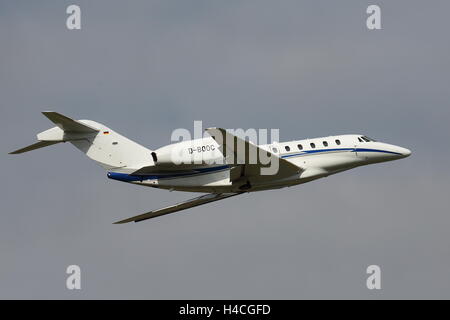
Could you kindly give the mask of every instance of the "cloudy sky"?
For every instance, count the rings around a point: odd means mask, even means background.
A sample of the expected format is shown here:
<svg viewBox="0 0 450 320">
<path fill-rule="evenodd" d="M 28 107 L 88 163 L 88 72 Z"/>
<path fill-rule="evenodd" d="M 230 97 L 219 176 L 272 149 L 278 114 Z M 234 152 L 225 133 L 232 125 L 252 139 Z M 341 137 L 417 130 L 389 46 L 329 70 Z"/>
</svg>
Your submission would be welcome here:
<svg viewBox="0 0 450 320">
<path fill-rule="evenodd" d="M 448 164 L 450 129 L 450 50 L 448 17 L 449 1 L 274 1 L 264 0 L 224 1 L 197 0 L 189 1 L 0 1 L 0 163 L 1 167 L 0 258 L 0 298 L 94 298 L 207 299 L 392 298 L 450 298 L 450 209 Z M 35 141 L 35 134 L 53 126 L 40 112 L 51 109 L 75 118 L 96 120 L 153 149 L 168 143 L 173 128 L 193 128 L 193 120 L 202 120 L 204 125 L 231 128 L 279 128 L 281 141 L 346 133 L 360 133 L 413 150 L 412 156 L 404 160 L 365 167 L 292 188 L 249 194 L 137 224 L 113 225 L 113 221 L 187 199 L 194 195 L 140 187 L 106 179 L 106 173 L 68 143 L 16 156 L 6 154 Z M 80 265 L 82 273 L 82 291 L 68 291 L 65 286 L 67 265 Z M 66 6 L 75 3 L 82 8 L 82 30 L 70 31 L 66 28 Z M 369 31 L 366 27 L 366 7 L 371 4 L 381 5 L 382 30 Z M 366 289 L 366 266 L 378 264 L 382 272 L 382 291 Z"/>
</svg>

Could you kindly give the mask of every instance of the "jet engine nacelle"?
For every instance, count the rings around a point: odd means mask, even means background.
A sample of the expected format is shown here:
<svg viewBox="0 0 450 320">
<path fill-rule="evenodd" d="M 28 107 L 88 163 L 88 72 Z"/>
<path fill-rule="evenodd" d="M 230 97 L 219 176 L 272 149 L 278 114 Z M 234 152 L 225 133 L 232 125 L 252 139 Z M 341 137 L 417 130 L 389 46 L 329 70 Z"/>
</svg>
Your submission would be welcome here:
<svg viewBox="0 0 450 320">
<path fill-rule="evenodd" d="M 223 157 L 216 143 L 212 139 L 212 143 L 195 143 L 197 140 L 181 142 L 162 147 L 156 150 L 151 153 L 155 165 L 160 166 L 194 166 L 217 163 L 218 164 L 223 164 Z"/>
</svg>

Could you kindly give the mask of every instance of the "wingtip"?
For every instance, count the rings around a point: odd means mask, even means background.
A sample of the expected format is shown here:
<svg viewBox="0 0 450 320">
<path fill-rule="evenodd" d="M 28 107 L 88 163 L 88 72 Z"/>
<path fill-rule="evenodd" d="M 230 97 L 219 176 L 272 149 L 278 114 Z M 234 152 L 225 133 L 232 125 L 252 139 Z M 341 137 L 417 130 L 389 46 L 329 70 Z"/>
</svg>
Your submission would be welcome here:
<svg viewBox="0 0 450 320">
<path fill-rule="evenodd" d="M 218 132 L 216 131 L 223 132 L 221 133 L 226 132 L 228 131 L 224 129 L 219 127 L 208 127 L 210 128 L 206 128 L 205 131 L 206 132 L 210 134 L 211 134 L 212 131 L 213 134 L 216 133 Z"/>
<path fill-rule="evenodd" d="M 52 121 L 51 118 L 55 113 L 56 115 L 56 112 L 52 111 L 42 111 L 41 114 L 43 115 L 47 118 Z"/>
<path fill-rule="evenodd" d="M 113 222 L 113 224 L 123 224 L 135 221 L 133 220 L 126 219 L 124 220 Z"/>
</svg>

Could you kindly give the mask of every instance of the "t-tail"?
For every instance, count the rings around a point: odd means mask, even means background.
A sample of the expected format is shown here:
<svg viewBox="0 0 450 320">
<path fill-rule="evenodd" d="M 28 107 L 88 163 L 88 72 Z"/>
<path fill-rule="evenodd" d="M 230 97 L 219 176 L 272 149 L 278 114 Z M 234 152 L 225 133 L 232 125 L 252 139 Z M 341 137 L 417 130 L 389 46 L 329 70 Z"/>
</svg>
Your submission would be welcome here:
<svg viewBox="0 0 450 320">
<path fill-rule="evenodd" d="M 57 126 L 37 134 L 37 138 L 38 142 L 9 153 L 12 154 L 18 154 L 45 147 L 64 142 L 69 142 L 107 170 L 115 170 L 123 172 L 131 172 L 146 165 L 153 165 L 151 150 L 121 135 L 102 124 L 89 120 L 75 120 L 56 112 L 48 111 L 42 113 L 51 121 Z"/>
</svg>

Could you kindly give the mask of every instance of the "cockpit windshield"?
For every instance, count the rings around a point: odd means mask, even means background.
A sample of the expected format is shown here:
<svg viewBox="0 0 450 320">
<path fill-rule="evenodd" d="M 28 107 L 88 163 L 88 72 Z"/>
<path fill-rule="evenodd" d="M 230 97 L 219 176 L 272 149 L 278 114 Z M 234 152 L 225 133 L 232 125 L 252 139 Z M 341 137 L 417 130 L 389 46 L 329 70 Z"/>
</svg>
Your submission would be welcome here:
<svg viewBox="0 0 450 320">
<path fill-rule="evenodd" d="M 372 142 L 370 141 L 374 142 L 377 141 L 366 136 L 361 136 L 362 139 L 367 142 Z"/>
</svg>

